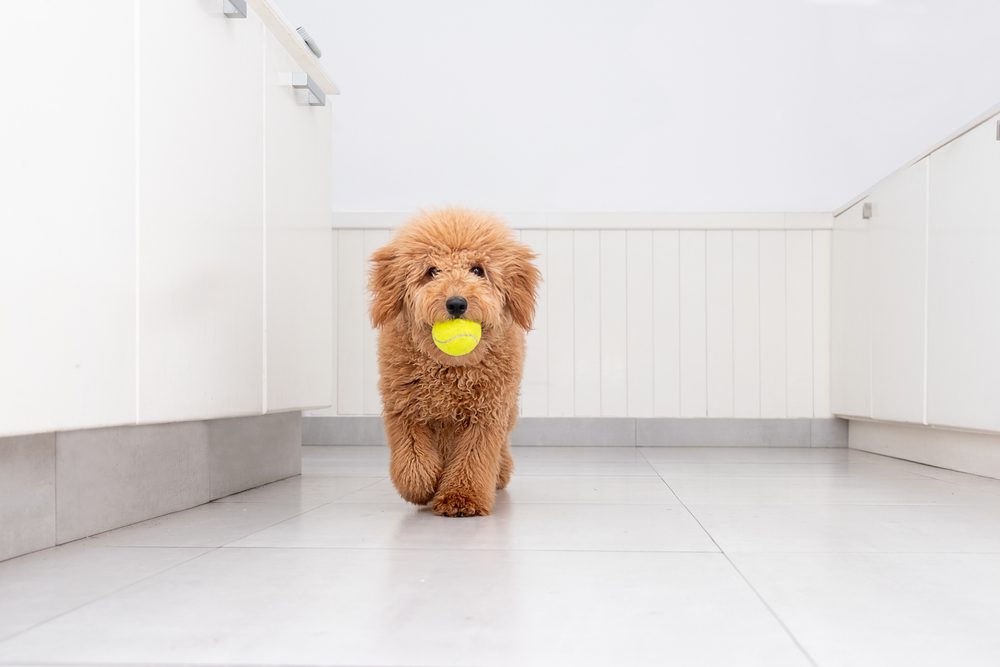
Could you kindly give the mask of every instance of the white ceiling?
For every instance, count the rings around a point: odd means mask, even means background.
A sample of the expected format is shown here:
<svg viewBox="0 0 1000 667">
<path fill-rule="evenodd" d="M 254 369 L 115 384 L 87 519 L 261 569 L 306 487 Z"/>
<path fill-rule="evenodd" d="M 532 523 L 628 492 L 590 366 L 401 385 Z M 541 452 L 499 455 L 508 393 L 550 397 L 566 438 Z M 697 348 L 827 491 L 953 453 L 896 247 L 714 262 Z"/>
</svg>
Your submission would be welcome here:
<svg viewBox="0 0 1000 667">
<path fill-rule="evenodd" d="M 995 0 L 503 0 L 277 0 L 293 25 L 304 25 L 323 47 L 322 61 L 344 93 L 334 100 L 335 122 L 334 210 L 404 210 L 449 203 L 511 211 L 821 211 L 835 208 L 1000 100 L 1000 3 Z"/>
</svg>

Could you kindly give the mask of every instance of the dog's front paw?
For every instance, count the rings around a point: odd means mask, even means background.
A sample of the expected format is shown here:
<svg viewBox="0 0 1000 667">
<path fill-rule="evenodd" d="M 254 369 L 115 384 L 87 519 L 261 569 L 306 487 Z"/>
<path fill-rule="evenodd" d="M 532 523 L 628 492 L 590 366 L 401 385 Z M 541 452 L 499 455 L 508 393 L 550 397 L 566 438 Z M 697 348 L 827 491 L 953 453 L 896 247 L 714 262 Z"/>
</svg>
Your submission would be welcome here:
<svg viewBox="0 0 1000 667">
<path fill-rule="evenodd" d="M 426 505 L 435 495 L 440 474 L 440 465 L 435 461 L 421 463 L 415 460 L 394 460 L 390 467 L 391 478 L 394 485 L 402 498 L 407 501 L 419 505 Z"/>
<path fill-rule="evenodd" d="M 421 487 L 415 486 L 402 485 L 394 483 L 401 498 L 411 503 L 422 506 L 427 504 L 433 498 L 435 491 L 433 488 L 425 486 Z"/>
<path fill-rule="evenodd" d="M 485 516 L 490 514 L 492 504 L 476 498 L 469 494 L 457 491 L 440 492 L 433 500 L 432 507 L 434 513 L 441 516 L 458 517 Z"/>
</svg>

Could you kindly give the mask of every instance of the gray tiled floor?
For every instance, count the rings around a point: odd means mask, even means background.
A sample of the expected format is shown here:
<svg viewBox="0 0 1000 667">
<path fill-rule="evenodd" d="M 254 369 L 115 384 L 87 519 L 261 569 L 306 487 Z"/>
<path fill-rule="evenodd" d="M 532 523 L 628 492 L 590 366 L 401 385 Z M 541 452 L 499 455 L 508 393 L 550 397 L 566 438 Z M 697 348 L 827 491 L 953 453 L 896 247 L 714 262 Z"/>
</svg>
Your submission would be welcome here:
<svg viewBox="0 0 1000 667">
<path fill-rule="evenodd" d="M 514 452 L 519 470 L 490 518 L 446 520 L 399 501 L 386 478 L 387 453 L 375 447 L 304 447 L 302 475 L 189 510 L 0 564 L 0 664 L 57 664 L 626 665 L 995 665 L 1000 649 L 1000 482 L 842 449 L 669 448 L 525 448 Z"/>
</svg>

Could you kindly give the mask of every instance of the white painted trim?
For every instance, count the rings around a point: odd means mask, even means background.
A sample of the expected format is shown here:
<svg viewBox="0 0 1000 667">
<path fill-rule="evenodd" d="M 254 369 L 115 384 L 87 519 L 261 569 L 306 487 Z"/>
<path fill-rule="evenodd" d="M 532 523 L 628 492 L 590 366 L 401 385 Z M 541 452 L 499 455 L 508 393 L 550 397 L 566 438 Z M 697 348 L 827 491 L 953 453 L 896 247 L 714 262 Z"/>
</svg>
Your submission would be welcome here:
<svg viewBox="0 0 1000 667">
<path fill-rule="evenodd" d="M 340 91 L 328 73 L 302 39 L 277 7 L 272 0 L 247 0 L 250 6 L 260 18 L 262 22 L 275 36 L 295 61 L 320 87 L 327 95 L 338 95 Z"/>
<path fill-rule="evenodd" d="M 989 121 L 1000 114 L 1000 103 L 998 103 L 944 139 L 938 142 L 901 166 L 840 207 L 833 211 L 832 216 L 837 217 L 870 195 L 880 185 L 898 173 L 911 167 L 938 150 L 979 126 Z"/>
<path fill-rule="evenodd" d="M 501 212 L 497 213 L 515 229 L 630 230 L 799 230 L 832 229 L 833 217 L 830 213 L 812 212 L 732 213 L 622 212 Z M 414 215 L 414 211 L 334 211 L 332 215 L 334 229 L 390 229 L 400 226 Z"/>
</svg>

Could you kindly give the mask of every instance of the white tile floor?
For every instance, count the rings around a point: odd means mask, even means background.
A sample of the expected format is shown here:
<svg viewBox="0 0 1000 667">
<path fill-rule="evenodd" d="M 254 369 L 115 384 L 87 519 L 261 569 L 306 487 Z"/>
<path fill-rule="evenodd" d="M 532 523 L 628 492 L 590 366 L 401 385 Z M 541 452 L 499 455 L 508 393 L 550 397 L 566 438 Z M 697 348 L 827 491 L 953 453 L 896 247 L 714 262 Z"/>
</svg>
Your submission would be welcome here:
<svg viewBox="0 0 1000 667">
<path fill-rule="evenodd" d="M 0 564 L 0 664 L 20 664 L 629 665 L 1000 665 L 1000 482 L 841 449 L 525 448 L 515 452 L 519 471 L 491 517 L 448 520 L 400 502 L 386 478 L 386 454 L 382 448 L 304 448 L 304 475 L 200 507 Z"/>
</svg>

